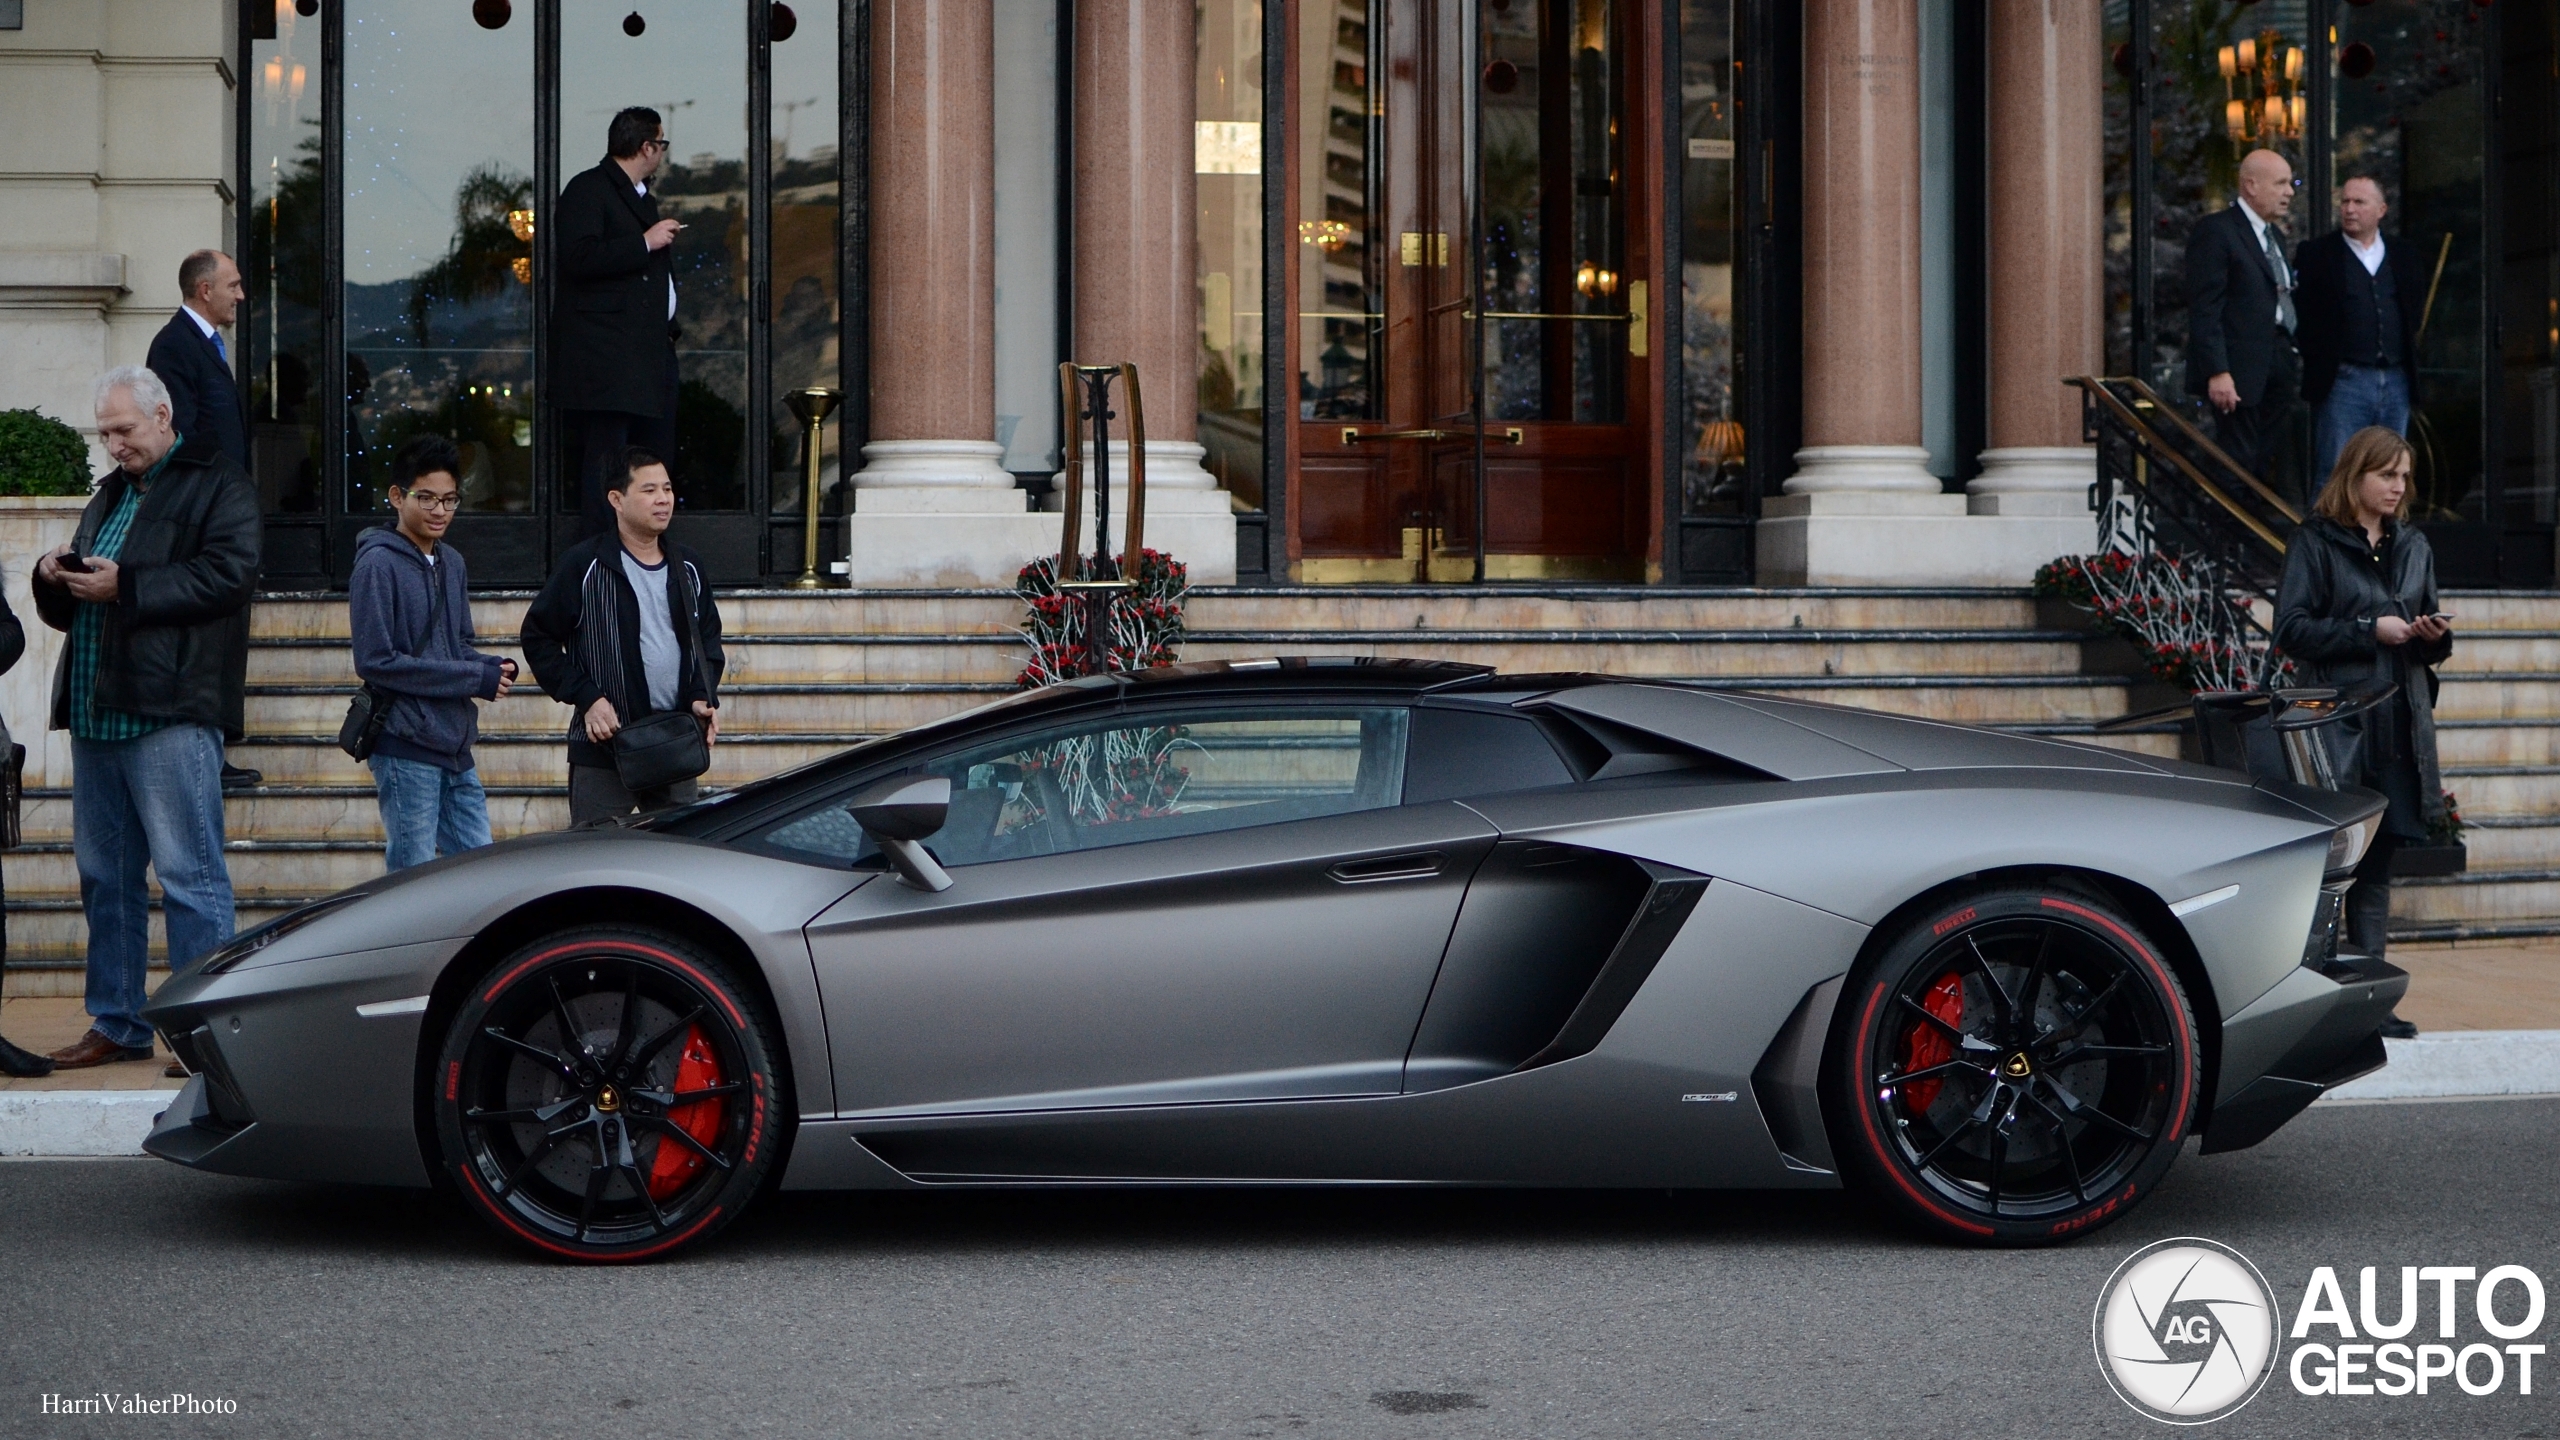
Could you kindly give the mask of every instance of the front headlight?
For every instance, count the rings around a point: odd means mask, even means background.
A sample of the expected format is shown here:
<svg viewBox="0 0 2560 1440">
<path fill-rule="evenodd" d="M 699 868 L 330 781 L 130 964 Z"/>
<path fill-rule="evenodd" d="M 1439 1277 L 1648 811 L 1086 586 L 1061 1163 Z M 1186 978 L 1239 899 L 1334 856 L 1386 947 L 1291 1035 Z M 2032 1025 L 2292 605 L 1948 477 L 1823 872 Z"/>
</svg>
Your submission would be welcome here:
<svg viewBox="0 0 2560 1440">
<path fill-rule="evenodd" d="M 329 912 L 365 897 L 365 891 L 340 894 L 297 908 L 248 930 L 208 955 L 195 970 L 202 974 L 220 974 Z"/>
<path fill-rule="evenodd" d="M 2379 812 L 2359 821 L 2333 831 L 2323 872 L 2327 878 L 2337 878 L 2352 872 L 2368 852 L 2385 815 Z"/>
</svg>

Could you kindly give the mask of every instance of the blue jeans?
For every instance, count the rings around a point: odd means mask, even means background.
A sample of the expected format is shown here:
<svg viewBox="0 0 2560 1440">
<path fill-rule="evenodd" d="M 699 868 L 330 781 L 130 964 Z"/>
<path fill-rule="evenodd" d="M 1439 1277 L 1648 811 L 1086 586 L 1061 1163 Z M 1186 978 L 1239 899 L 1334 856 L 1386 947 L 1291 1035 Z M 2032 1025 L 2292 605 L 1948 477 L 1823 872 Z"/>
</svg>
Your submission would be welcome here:
<svg viewBox="0 0 2560 1440">
<path fill-rule="evenodd" d="M 2357 431 L 2370 426 L 2382 426 L 2405 436 L 2410 422 L 2411 397 L 2407 372 L 2398 368 L 2386 369 L 2354 365 L 2341 365 L 2333 387 L 2320 406 L 2315 429 L 2316 466 L 2310 481 L 2313 496 L 2325 484 L 2346 441 Z"/>
<path fill-rule="evenodd" d="M 156 873 L 163 892 L 171 968 L 179 972 L 233 937 L 235 922 L 234 897 L 224 857 L 224 813 L 220 786 L 221 736 L 209 726 L 177 723 L 132 741 L 73 740 L 74 850 L 88 932 L 86 1008 L 99 1032 L 119 1045 L 149 1046 L 153 1031 L 138 1015 L 145 1000 L 149 910 L 145 866 Z"/>
<path fill-rule="evenodd" d="M 457 772 L 430 763 L 376 753 L 367 761 L 376 780 L 378 804 L 386 837 L 386 869 L 395 871 L 492 843 L 484 791 L 474 767 Z"/>
</svg>

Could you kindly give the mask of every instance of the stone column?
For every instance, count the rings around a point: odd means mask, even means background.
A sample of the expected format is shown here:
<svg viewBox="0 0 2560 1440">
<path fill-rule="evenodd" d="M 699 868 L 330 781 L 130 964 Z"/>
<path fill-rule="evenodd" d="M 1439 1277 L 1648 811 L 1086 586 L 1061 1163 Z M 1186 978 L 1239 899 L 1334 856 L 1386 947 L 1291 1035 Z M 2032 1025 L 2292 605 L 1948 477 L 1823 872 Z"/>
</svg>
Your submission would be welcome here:
<svg viewBox="0 0 2560 1440">
<path fill-rule="evenodd" d="M 1200 464 L 1206 452 L 1197 441 L 1197 388 L 1200 358 L 1196 240 L 1195 117 L 1196 19 L 1190 0 L 1081 0 L 1074 18 L 1073 356 L 1080 364 L 1135 363 L 1140 373 L 1147 434 L 1147 545 L 1187 562 L 1194 583 L 1231 583 L 1234 577 L 1234 523 L 1230 501 Z M 1123 440 L 1112 444 L 1114 548 L 1125 534 L 1127 455 Z"/>
<path fill-rule="evenodd" d="M 2084 0 L 1990 0 L 1988 96 L 1988 440 L 1982 475 L 1968 485 L 1976 514 L 2088 517 L 2088 487 L 2095 478 L 2095 450 L 2081 443 L 2079 392 L 2060 383 L 2067 376 L 2097 373 L 2103 364 L 2102 187 L 2102 20 L 2099 7 Z"/>
<path fill-rule="evenodd" d="M 872 439 L 863 446 L 864 468 L 852 478 L 854 513 L 847 522 L 850 579 L 857 587 L 1006 584 L 1024 561 L 1055 544 L 1054 528 L 1029 514 L 994 438 L 993 46 L 991 0 L 882 0 L 873 7 L 871 174 Z"/>
<path fill-rule="evenodd" d="M 1917 544 L 1927 544 L 1914 523 L 1963 516 L 1964 498 L 1945 495 L 1922 446 L 1920 294 L 1921 194 L 1918 0 L 1807 0 L 1804 38 L 1804 282 L 1803 448 L 1794 455 L 1797 471 L 1765 505 L 1758 540 L 1762 581 L 1783 584 L 1899 583 Z"/>
</svg>

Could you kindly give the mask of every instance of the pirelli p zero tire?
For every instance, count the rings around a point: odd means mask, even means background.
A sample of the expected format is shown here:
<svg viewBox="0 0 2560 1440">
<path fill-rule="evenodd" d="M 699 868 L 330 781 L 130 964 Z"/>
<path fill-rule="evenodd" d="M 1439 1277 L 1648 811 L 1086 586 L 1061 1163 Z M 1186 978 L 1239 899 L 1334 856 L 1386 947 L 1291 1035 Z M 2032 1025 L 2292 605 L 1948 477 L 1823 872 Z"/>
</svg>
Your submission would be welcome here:
<svg viewBox="0 0 2560 1440">
<path fill-rule="evenodd" d="M 2117 1220 L 2151 1191 L 2172 1164 L 2196 1114 L 2199 1067 L 2195 1023 L 2178 977 L 2137 927 L 2102 901 L 2072 890 L 2002 889 L 1949 902 L 1909 926 L 1846 988 L 1827 1055 L 1826 1106 L 1837 1148 L 1852 1176 L 1893 1210 L 1939 1236 L 1981 1245 L 2033 1245 L 2066 1240 Z"/>
<path fill-rule="evenodd" d="M 700 1243 L 733 1220 L 762 1187 L 780 1151 L 792 1108 L 769 1024 L 755 996 L 723 963 L 676 937 L 637 927 L 595 927 L 554 934 L 517 951 L 476 982 L 447 1031 L 433 1076 L 432 1105 L 446 1175 L 467 1206 L 514 1239 L 557 1257 L 588 1262 L 634 1262 Z"/>
</svg>

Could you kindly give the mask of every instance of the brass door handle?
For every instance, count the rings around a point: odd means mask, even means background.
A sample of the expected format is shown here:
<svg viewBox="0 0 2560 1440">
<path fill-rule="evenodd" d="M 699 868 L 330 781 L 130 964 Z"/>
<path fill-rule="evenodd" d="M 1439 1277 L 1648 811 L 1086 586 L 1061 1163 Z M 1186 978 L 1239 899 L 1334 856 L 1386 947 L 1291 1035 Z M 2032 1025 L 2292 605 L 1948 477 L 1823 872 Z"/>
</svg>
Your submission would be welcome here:
<svg viewBox="0 0 2560 1440">
<path fill-rule="evenodd" d="M 1364 434 L 1354 427 L 1346 427 L 1341 431 L 1342 443 L 1346 445 L 1377 441 L 1414 440 L 1434 441 L 1472 438 L 1471 433 L 1430 428 L 1376 432 Z"/>
</svg>

